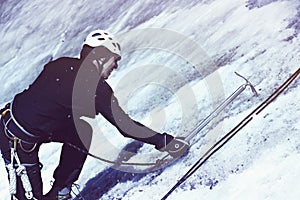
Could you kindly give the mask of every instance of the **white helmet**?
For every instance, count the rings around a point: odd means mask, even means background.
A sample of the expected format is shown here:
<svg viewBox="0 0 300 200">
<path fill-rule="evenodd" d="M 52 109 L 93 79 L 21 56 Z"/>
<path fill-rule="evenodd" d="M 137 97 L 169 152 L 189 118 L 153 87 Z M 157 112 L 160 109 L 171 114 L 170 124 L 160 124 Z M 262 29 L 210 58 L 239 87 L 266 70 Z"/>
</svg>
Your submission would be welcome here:
<svg viewBox="0 0 300 200">
<path fill-rule="evenodd" d="M 103 46 L 110 50 L 111 52 L 121 56 L 121 50 L 118 41 L 114 38 L 115 37 L 106 31 L 102 30 L 96 30 L 89 33 L 84 42 L 84 44 L 85 44 L 91 47 L 96 47 Z"/>
</svg>

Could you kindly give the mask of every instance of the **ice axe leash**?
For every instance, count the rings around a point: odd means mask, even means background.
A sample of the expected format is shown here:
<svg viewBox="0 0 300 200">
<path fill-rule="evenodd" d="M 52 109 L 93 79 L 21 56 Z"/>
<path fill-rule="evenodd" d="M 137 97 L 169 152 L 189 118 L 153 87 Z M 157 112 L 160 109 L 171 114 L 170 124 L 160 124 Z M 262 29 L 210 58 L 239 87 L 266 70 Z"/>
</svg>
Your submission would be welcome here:
<svg viewBox="0 0 300 200">
<path fill-rule="evenodd" d="M 214 118 L 228 105 L 239 95 L 249 86 L 255 95 L 257 95 L 257 93 L 253 85 L 245 78 L 241 75 L 236 72 L 235 73 L 236 75 L 242 78 L 247 82 L 243 84 L 232 94 L 222 103 L 207 117 L 202 121 L 200 123 L 191 133 L 183 139 L 189 143 L 192 138 L 201 130 Z M 117 165 L 142 166 L 152 166 L 149 171 L 152 171 L 152 169 L 156 169 L 163 165 L 164 165 L 170 162 L 175 159 L 169 160 L 167 160 L 168 157 L 172 157 L 168 154 L 166 155 L 161 158 L 156 160 L 156 162 L 143 163 L 129 162 L 125 162 L 121 160 L 119 161 L 114 161 L 103 158 L 93 154 L 84 149 L 80 148 L 73 144 L 69 143 L 66 143 L 70 146 L 76 149 L 81 152 L 86 154 L 94 158 L 110 164 Z"/>
<path fill-rule="evenodd" d="M 110 164 L 119 165 L 123 165 L 140 166 L 154 166 L 158 164 L 156 163 L 161 161 L 160 160 L 160 159 L 156 162 L 148 163 L 137 163 L 125 162 L 119 161 L 121 162 L 109 160 L 101 157 L 99 156 L 97 156 L 89 152 L 88 151 L 78 147 L 75 145 L 71 143 L 68 143 L 66 144 L 73 148 L 74 148 L 79 151 L 89 156 L 99 160 Z"/>
<path fill-rule="evenodd" d="M 230 131 L 207 150 L 200 158 L 188 171 L 165 195 L 161 200 L 165 200 L 166 199 L 184 182 L 200 168 L 210 157 L 220 149 L 238 132 L 244 127 L 257 115 L 272 102 L 294 81 L 298 76 L 300 73 L 300 68 L 298 68 L 298 70 L 294 73 L 277 89 L 263 102 L 257 107 L 246 117 L 241 121 Z"/>
</svg>

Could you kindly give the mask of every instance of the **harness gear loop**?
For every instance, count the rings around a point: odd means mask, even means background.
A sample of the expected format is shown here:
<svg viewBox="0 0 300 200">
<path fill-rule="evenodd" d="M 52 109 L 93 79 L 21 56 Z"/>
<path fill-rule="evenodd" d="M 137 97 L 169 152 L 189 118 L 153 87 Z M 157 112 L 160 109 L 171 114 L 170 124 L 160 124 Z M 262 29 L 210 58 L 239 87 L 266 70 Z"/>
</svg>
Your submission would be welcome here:
<svg viewBox="0 0 300 200">
<path fill-rule="evenodd" d="M 19 142 L 20 147 L 23 151 L 27 153 L 32 153 L 30 152 L 34 151 L 35 147 L 36 149 L 37 143 L 34 143 L 33 147 L 30 149 L 29 150 L 25 149 L 25 146 L 24 148 L 21 140 Z"/>
</svg>

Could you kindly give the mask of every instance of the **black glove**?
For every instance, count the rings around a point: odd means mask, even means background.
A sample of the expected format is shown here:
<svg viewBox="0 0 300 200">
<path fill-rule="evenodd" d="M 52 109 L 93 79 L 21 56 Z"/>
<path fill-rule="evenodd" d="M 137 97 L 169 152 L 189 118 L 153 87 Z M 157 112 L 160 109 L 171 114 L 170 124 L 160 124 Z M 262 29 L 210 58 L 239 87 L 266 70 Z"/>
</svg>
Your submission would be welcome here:
<svg viewBox="0 0 300 200">
<path fill-rule="evenodd" d="M 180 157 L 185 154 L 188 150 L 190 146 L 188 142 L 185 141 L 183 137 L 174 137 L 168 134 L 164 133 L 164 139 L 163 144 L 157 145 L 156 144 L 156 149 L 160 150 L 161 151 L 165 151 L 169 153 L 172 157 L 176 158 Z"/>
</svg>

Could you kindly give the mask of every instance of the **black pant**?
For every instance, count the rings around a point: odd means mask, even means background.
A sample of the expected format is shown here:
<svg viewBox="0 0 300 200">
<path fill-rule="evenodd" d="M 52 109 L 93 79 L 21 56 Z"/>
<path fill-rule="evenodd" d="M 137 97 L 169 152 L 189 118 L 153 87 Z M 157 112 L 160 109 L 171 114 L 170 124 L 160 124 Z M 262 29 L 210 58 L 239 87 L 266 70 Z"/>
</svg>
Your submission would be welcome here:
<svg viewBox="0 0 300 200">
<path fill-rule="evenodd" d="M 76 127 L 72 125 L 66 127 L 61 131 L 55 133 L 56 137 L 53 138 L 55 141 L 64 143 L 61 151 L 59 165 L 55 170 L 53 176 L 55 180 L 54 186 L 64 187 L 68 186 L 73 183 L 77 180 L 80 174 L 85 161 L 87 157 L 87 154 L 83 152 L 84 151 L 86 152 L 88 151 L 92 136 L 92 128 L 88 123 L 80 119 L 76 121 L 77 126 Z M 74 145 L 83 151 L 73 148 L 68 143 Z M 81 133 L 81 136 L 77 135 Z"/>
<path fill-rule="evenodd" d="M 62 188 L 71 184 L 77 180 L 79 176 L 87 156 L 87 154 L 72 147 L 67 144 L 64 144 L 61 152 L 59 164 L 55 171 L 53 176 L 55 180 L 54 184 Z M 39 143 L 32 152 L 28 152 L 24 151 L 18 143 L 17 148 L 17 152 L 20 159 L 21 163 L 26 165 L 27 173 L 32 186 L 33 190 L 34 197 L 38 199 L 42 199 L 42 183 L 40 167 L 38 153 L 40 145 Z M 70 138 L 70 141 L 65 141 L 73 144 L 82 149 L 87 150 L 90 143 L 92 129 L 89 124 L 81 120 L 77 123 L 79 126 L 75 128 L 69 127 L 60 133 L 55 134 L 59 136 L 53 139 L 59 142 L 63 142 L 66 140 L 63 138 Z M 4 125 L 1 119 L 0 128 L 0 147 L 2 155 L 6 164 L 10 163 L 11 161 L 10 149 L 12 145 L 12 143 L 5 134 L 4 129 Z M 17 185 L 17 192 L 16 197 L 20 200 L 26 200 L 24 190 L 19 177 L 18 176 Z M 77 136 L 77 131 L 84 133 L 88 136 L 84 141 L 85 145 L 83 145 L 82 141 L 78 135 Z M 28 150 L 32 148 L 34 144 L 29 144 L 23 142 L 21 146 Z M 62 138 L 58 138 L 61 134 Z"/>
</svg>

